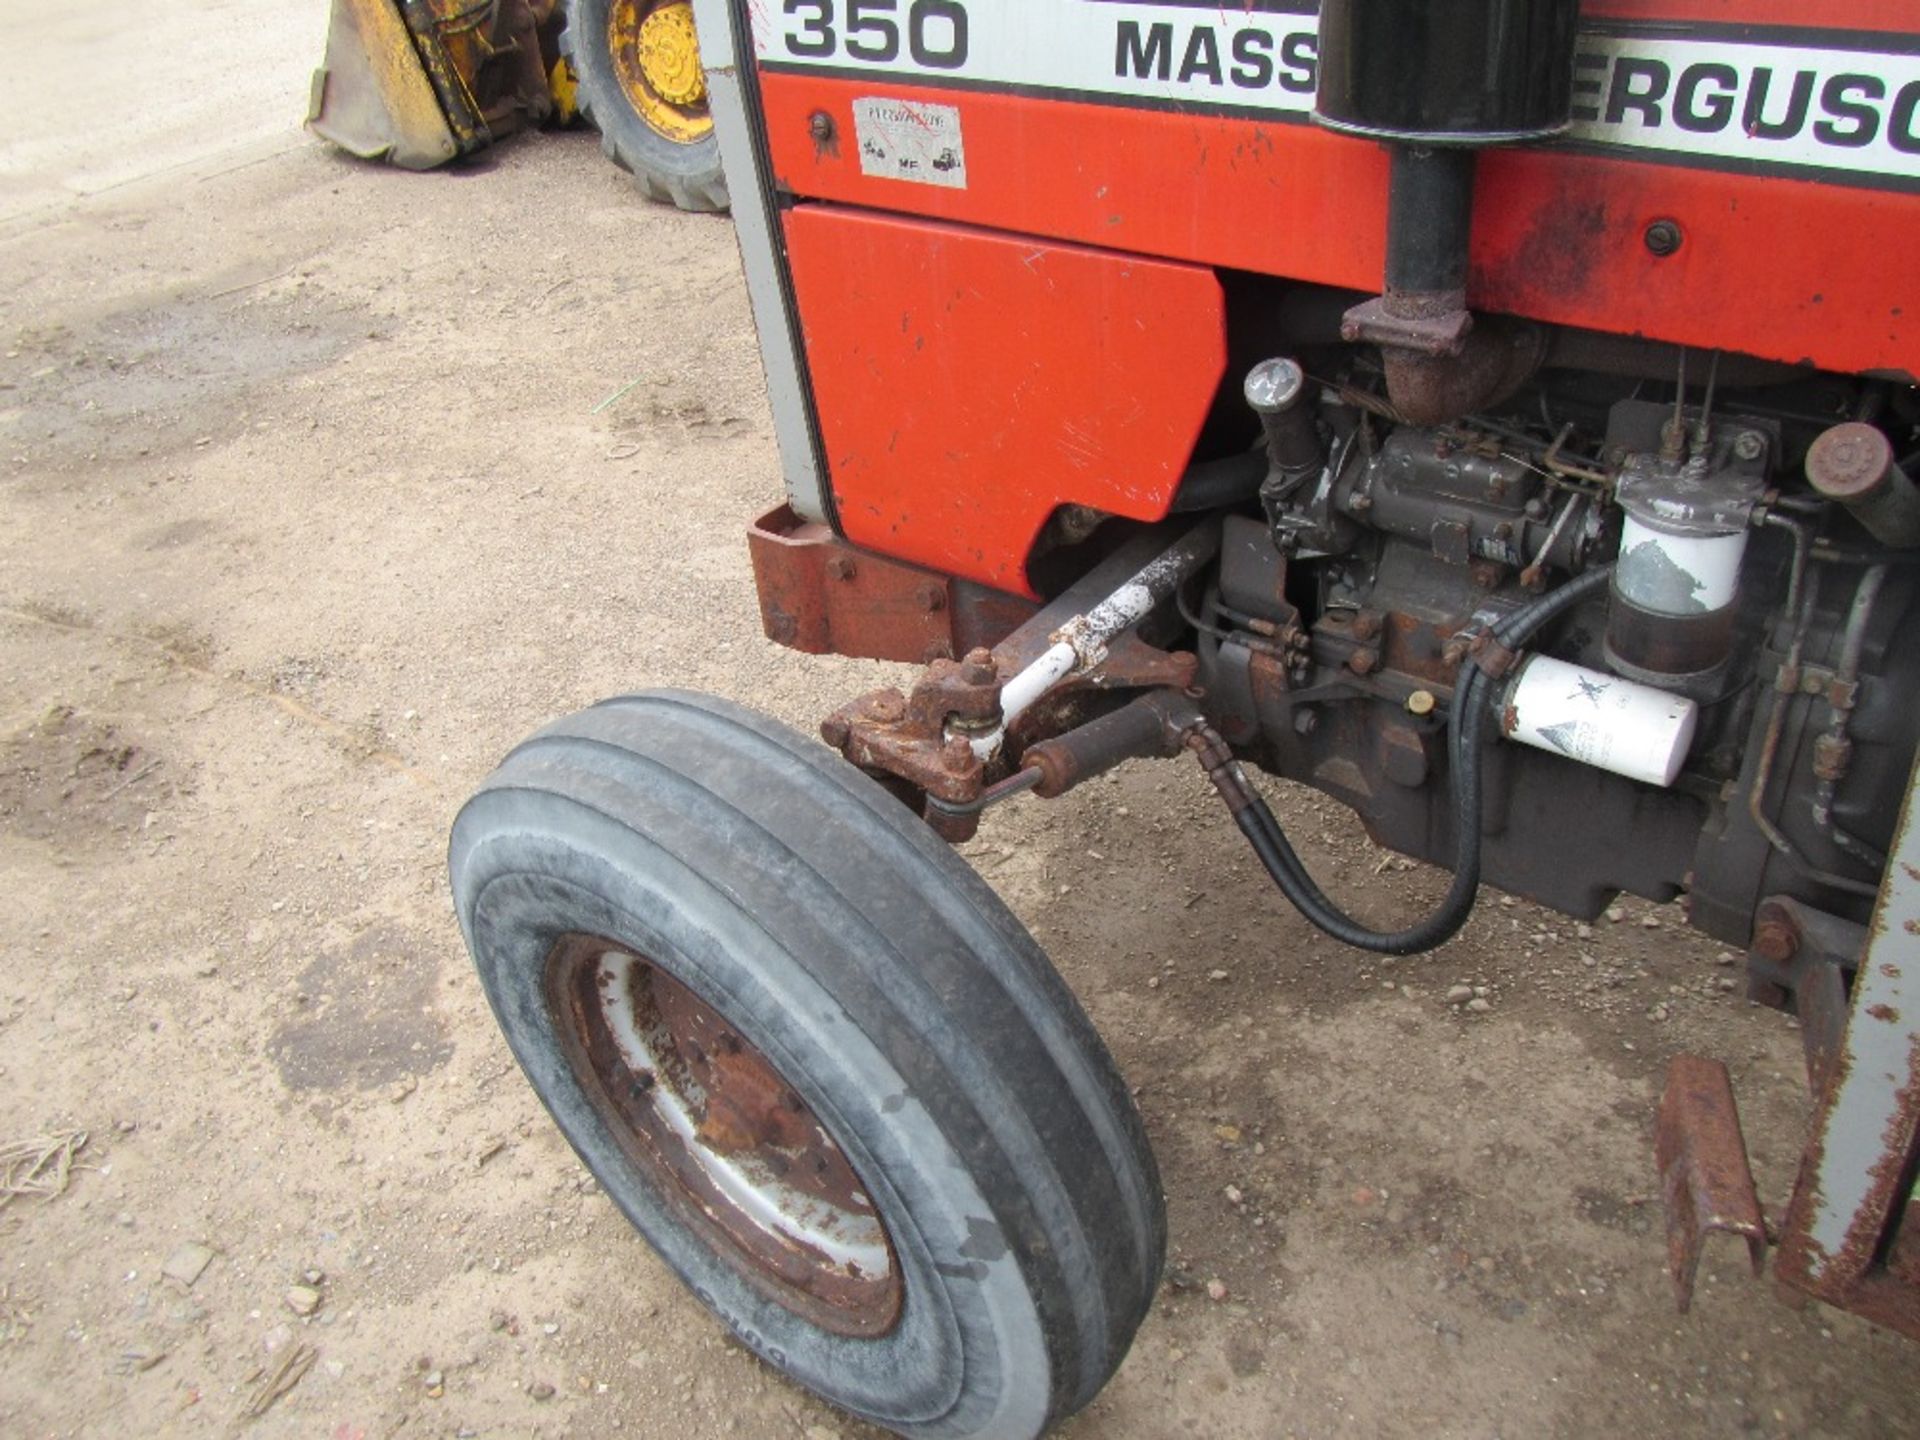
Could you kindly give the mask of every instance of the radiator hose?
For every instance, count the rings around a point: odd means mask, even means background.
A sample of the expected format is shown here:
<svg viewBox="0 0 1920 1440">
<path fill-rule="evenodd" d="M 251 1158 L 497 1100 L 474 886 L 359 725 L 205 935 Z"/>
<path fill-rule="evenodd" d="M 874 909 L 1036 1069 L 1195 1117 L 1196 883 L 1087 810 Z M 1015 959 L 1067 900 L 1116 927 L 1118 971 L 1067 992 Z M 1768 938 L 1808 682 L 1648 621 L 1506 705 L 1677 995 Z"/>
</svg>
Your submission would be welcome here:
<svg viewBox="0 0 1920 1440">
<path fill-rule="evenodd" d="M 1391 932 L 1375 931 L 1347 915 L 1321 890 L 1295 852 L 1266 802 L 1252 787 L 1223 739 L 1205 723 L 1189 731 L 1188 742 L 1276 885 L 1309 921 L 1330 935 L 1355 948 L 1391 955 L 1408 955 L 1434 949 L 1456 935 L 1473 911 L 1480 879 L 1483 784 L 1483 745 L 1494 682 L 1470 654 L 1462 663 L 1449 722 L 1448 738 L 1455 839 L 1453 880 L 1445 897 L 1431 914 L 1409 928 Z M 1547 625 L 1607 584 L 1611 567 L 1592 570 L 1506 616 L 1489 630 L 1493 642 L 1508 650 L 1517 650 Z"/>
</svg>

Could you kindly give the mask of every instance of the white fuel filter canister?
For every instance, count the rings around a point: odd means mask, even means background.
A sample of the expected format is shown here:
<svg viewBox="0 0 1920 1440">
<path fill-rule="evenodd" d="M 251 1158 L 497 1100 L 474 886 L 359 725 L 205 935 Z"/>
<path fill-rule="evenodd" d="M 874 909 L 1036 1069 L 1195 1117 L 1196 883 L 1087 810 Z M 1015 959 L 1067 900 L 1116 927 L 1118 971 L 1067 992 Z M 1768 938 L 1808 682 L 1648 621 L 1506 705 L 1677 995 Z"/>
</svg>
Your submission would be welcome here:
<svg viewBox="0 0 1920 1440">
<path fill-rule="evenodd" d="M 1710 681 L 1726 662 L 1733 644 L 1741 566 L 1747 549 L 1750 519 L 1763 479 L 1758 472 L 1716 469 L 1699 460 L 1676 466 L 1649 454 L 1630 457 L 1616 486 L 1616 499 L 1624 515 L 1619 555 L 1614 569 L 1606 643 L 1608 663 L 1624 674 L 1667 689 L 1712 688 Z"/>
<path fill-rule="evenodd" d="M 1540 655 L 1525 660 L 1507 687 L 1501 709 L 1502 732 L 1510 739 L 1655 786 L 1670 787 L 1685 764 L 1698 724 L 1698 705 L 1688 697 Z"/>
</svg>

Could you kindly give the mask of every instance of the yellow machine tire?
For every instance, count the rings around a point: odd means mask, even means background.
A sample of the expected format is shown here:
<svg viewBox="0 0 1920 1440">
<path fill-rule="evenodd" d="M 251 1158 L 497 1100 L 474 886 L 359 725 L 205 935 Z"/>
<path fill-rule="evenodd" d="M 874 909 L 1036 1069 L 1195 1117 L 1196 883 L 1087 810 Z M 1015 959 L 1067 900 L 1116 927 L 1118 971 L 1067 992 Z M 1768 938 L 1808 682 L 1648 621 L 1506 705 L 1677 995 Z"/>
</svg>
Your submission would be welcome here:
<svg viewBox="0 0 1920 1440">
<path fill-rule="evenodd" d="M 686 0 L 567 0 L 567 22 L 559 43 L 577 78 L 579 110 L 600 131 L 605 154 L 630 173 L 645 196 L 687 211 L 718 212 L 728 209 L 728 194 L 693 35 L 691 9 Z"/>
</svg>

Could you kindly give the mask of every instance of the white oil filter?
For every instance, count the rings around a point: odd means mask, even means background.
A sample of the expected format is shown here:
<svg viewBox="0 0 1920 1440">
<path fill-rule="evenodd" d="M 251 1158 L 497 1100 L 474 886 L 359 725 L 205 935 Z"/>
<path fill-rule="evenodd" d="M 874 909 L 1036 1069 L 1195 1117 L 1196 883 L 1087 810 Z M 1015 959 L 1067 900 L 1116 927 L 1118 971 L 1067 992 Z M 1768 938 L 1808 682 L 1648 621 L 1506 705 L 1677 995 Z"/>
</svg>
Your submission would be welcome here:
<svg viewBox="0 0 1920 1440">
<path fill-rule="evenodd" d="M 1525 661 L 1507 689 L 1501 715 L 1502 732 L 1512 740 L 1649 784 L 1670 787 L 1684 766 L 1698 725 L 1698 705 L 1691 699 L 1616 676 L 1536 655 Z"/>
</svg>

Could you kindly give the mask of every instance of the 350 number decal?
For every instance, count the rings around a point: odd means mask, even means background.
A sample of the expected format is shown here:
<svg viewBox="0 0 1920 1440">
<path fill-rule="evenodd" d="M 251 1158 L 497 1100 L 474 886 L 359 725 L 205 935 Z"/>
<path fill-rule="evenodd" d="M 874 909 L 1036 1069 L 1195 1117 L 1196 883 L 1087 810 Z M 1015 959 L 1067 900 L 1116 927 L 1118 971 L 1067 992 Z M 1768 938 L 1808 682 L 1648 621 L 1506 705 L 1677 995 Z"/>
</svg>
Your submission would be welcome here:
<svg viewBox="0 0 1920 1440">
<path fill-rule="evenodd" d="M 961 0 L 845 0 L 843 9 L 832 0 L 784 0 L 784 15 L 798 19 L 798 32 L 785 34 L 785 44 L 789 54 L 810 59 L 826 59 L 841 55 L 866 63 L 885 64 L 900 59 L 904 29 L 905 48 L 915 64 L 928 69 L 956 70 L 965 66 L 968 56 L 968 17 Z M 899 18 L 904 10 L 905 25 Z"/>
</svg>

